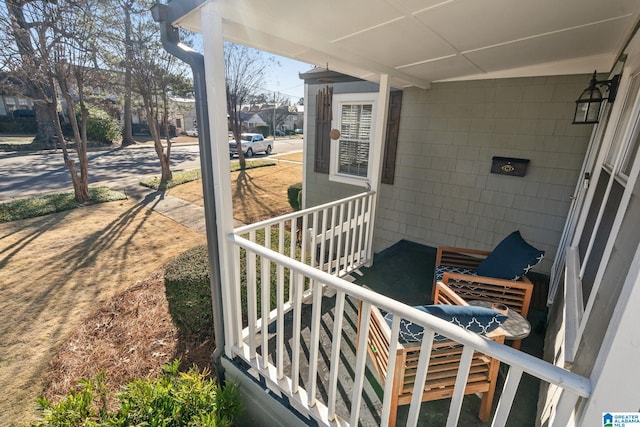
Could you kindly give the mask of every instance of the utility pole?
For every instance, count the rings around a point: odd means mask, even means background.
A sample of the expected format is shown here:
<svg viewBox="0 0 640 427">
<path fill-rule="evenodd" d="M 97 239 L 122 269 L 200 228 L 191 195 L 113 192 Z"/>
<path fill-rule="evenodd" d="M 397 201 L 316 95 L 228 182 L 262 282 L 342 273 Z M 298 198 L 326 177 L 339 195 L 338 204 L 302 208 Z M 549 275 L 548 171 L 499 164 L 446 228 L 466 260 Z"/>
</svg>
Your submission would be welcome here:
<svg viewBox="0 0 640 427">
<path fill-rule="evenodd" d="M 276 116 L 276 95 L 274 90 L 273 94 L 274 104 L 273 110 L 272 133 L 272 134 L 275 141 L 275 130 L 276 124 L 275 120 Z"/>
</svg>

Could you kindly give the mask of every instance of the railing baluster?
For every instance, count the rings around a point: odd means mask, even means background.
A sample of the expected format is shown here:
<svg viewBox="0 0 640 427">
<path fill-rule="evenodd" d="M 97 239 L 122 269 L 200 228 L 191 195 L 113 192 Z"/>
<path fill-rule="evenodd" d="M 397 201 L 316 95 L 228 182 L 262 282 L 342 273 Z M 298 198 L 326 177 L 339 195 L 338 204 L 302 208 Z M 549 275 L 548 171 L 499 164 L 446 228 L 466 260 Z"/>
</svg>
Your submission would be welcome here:
<svg viewBox="0 0 640 427">
<path fill-rule="evenodd" d="M 277 378 L 282 379 L 284 375 L 284 355 L 285 351 L 284 340 L 284 281 L 285 273 L 283 264 L 278 264 L 277 267 L 277 324 L 277 346 L 276 350 L 277 356 Z M 279 253 L 283 254 L 284 240 L 284 223 L 280 221 L 278 231 L 278 243 Z"/>
<path fill-rule="evenodd" d="M 302 227 L 301 234 L 302 238 L 301 247 L 301 256 L 300 261 L 305 264 L 309 264 L 307 261 L 307 249 L 309 236 L 308 233 L 308 216 L 306 213 L 302 218 Z M 301 286 L 301 290 L 306 290 L 303 282 L 300 286 Z M 305 281 L 304 277 L 302 280 Z"/>
<path fill-rule="evenodd" d="M 371 310 L 371 304 L 367 301 L 362 301 L 361 316 L 358 327 L 359 335 L 357 346 L 357 352 L 354 382 L 351 403 L 352 401 L 350 421 L 350 426 L 357 426 L 359 421 L 359 417 L 362 395 L 367 354 L 366 348 L 369 331 Z"/>
<path fill-rule="evenodd" d="M 522 368 L 515 366 L 510 366 L 507 375 L 505 383 L 503 387 L 502 393 L 498 402 L 492 425 L 492 427 L 504 427 L 506 424 L 523 372 Z"/>
<path fill-rule="evenodd" d="M 290 259 L 296 259 L 296 218 L 291 218 L 290 229 Z M 288 302 L 293 302 L 293 294 L 292 285 L 294 281 L 294 271 L 290 269 L 289 291 L 289 295 Z"/>
<path fill-rule="evenodd" d="M 338 222 L 337 220 L 338 226 L 338 237 L 336 251 L 336 276 L 341 277 L 342 265 L 343 247 L 342 249 L 344 228 L 343 226 L 344 222 L 344 203 L 339 206 Z"/>
<path fill-rule="evenodd" d="M 330 368 L 330 374 L 328 392 L 328 417 L 330 421 L 335 420 L 336 410 L 335 412 L 336 406 L 338 379 L 338 374 L 340 363 L 340 351 L 342 335 L 342 328 L 344 316 L 345 297 L 345 293 L 339 290 L 336 295 L 336 300 L 334 310 L 334 319 Z"/>
<path fill-rule="evenodd" d="M 309 348 L 309 384 L 307 388 L 308 398 L 308 406 L 315 406 L 317 382 L 317 368 L 319 348 L 319 343 L 320 323 L 322 312 L 322 284 L 316 281 L 314 282 L 313 291 L 312 314 L 310 329 L 311 333 Z"/>
<path fill-rule="evenodd" d="M 296 255 L 297 249 L 297 244 L 296 240 L 297 234 L 297 219 L 292 219 L 290 229 L 291 229 L 290 234 L 290 258 L 295 259 L 297 259 Z"/>
<path fill-rule="evenodd" d="M 292 391 L 294 394 L 298 392 L 299 384 L 300 361 L 301 335 L 302 305 L 302 296 L 304 292 L 303 286 L 304 276 L 296 272 L 292 286 L 292 290 L 294 295 L 293 304 L 293 309 L 292 352 L 292 368 L 291 366 Z"/>
<path fill-rule="evenodd" d="M 252 251 L 247 251 L 246 278 L 247 276 L 247 306 L 249 337 L 249 357 L 253 360 L 256 356 L 256 335 L 257 313 L 257 306 L 256 265 L 256 254 Z M 256 242 L 256 233 L 252 230 L 250 233 L 249 240 Z"/>
<path fill-rule="evenodd" d="M 240 263 L 241 247 L 235 246 L 233 250 L 234 254 L 233 258 L 237 261 L 237 269 L 235 277 L 235 286 L 232 287 L 231 292 L 232 303 L 231 304 L 232 318 L 231 325 L 232 323 L 234 345 L 240 346 L 242 343 L 242 313 L 241 294 L 240 290 L 242 285 L 241 280 L 240 268 L 241 262 Z M 245 256 L 248 251 L 245 250 Z"/>
<path fill-rule="evenodd" d="M 358 217 L 359 233 L 357 249 L 357 263 L 360 264 L 362 259 L 363 251 L 363 245 L 365 233 L 366 232 L 364 219 L 366 211 L 366 199 L 362 197 L 361 202 L 361 208 L 359 211 Z"/>
<path fill-rule="evenodd" d="M 349 245 L 350 244 L 351 228 L 351 223 L 353 208 L 353 201 L 350 201 L 347 206 L 346 230 L 345 235 L 345 241 L 344 245 L 345 247 L 344 251 L 345 257 L 344 269 L 343 269 L 346 274 L 349 270 L 349 258 L 352 250 Z"/>
<path fill-rule="evenodd" d="M 266 369 L 268 364 L 269 358 L 268 333 L 270 306 L 271 268 L 271 261 L 267 258 L 261 255 L 261 310 L 262 328 L 261 332 L 262 344 L 262 368 Z M 271 249 L 271 226 L 269 225 L 264 228 L 264 235 L 265 247 Z"/>
<path fill-rule="evenodd" d="M 398 340 L 401 318 L 399 315 L 393 315 L 390 337 L 389 357 L 385 383 L 384 394 L 381 418 L 381 427 L 386 427 L 389 425 L 390 409 L 393 398 L 391 394 L 393 390 L 393 386 L 398 345 Z"/>
<path fill-rule="evenodd" d="M 312 267 L 317 267 L 317 241 L 318 215 L 318 211 L 314 211 L 312 219 L 312 243 L 310 252 L 311 262 Z"/>
<path fill-rule="evenodd" d="M 472 360 L 473 359 L 474 349 L 470 346 L 464 346 L 460 360 L 452 397 L 446 426 L 449 427 L 457 427 L 459 416 L 462 405 L 464 394 Z"/>
<path fill-rule="evenodd" d="M 552 422 L 551 427 L 563 427 L 569 425 L 569 420 L 575 408 L 578 399 L 578 395 L 574 394 L 567 390 L 562 390 L 560 398 L 556 406 L 556 410 L 555 415 Z"/>
<path fill-rule="evenodd" d="M 360 199 L 356 199 L 354 202 L 354 209 L 353 214 L 354 212 L 353 218 L 350 219 L 350 229 L 352 229 L 351 238 L 350 260 L 349 267 L 349 271 L 353 270 L 355 263 L 356 263 L 355 256 L 357 250 L 356 246 L 357 238 L 357 232 L 358 230 L 357 225 L 357 221 L 360 204 Z"/>
<path fill-rule="evenodd" d="M 326 244 L 327 240 L 326 237 L 327 229 L 328 213 L 327 209 L 322 211 L 321 232 L 317 234 L 322 235 L 320 245 L 319 264 L 319 268 L 324 271 L 324 268 L 326 260 Z"/>
<path fill-rule="evenodd" d="M 367 200 L 367 208 L 365 211 L 363 220 L 366 224 L 364 228 L 365 230 L 365 239 L 364 244 L 362 247 L 363 253 L 367 262 L 371 262 L 370 244 L 371 228 L 371 213 L 374 208 L 374 195 L 372 194 L 367 195 L 369 196 L 365 196 L 365 200 Z"/>
<path fill-rule="evenodd" d="M 334 254 L 335 250 L 334 249 L 334 242 L 336 223 L 336 213 L 337 207 L 333 206 L 331 209 L 330 233 L 329 240 L 329 246 L 327 260 L 328 267 L 327 269 L 327 273 L 332 274 Z"/>
<path fill-rule="evenodd" d="M 422 392 L 424 388 L 432 347 L 434 335 L 434 331 L 432 329 L 425 327 L 421 344 L 417 370 L 415 375 L 413 392 L 407 422 L 407 426 L 416 426 L 417 424 L 419 413 L 420 412 Z"/>
</svg>

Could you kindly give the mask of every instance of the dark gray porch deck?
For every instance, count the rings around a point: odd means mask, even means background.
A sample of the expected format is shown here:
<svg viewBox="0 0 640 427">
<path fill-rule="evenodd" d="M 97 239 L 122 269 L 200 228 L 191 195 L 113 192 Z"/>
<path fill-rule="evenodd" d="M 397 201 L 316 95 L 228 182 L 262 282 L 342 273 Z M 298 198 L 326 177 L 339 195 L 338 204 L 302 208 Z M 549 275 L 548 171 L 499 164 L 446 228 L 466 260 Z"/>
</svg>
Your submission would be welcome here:
<svg viewBox="0 0 640 427">
<path fill-rule="evenodd" d="M 366 286 L 378 292 L 410 305 L 429 304 L 436 249 L 402 241 L 377 256 L 373 267 L 362 270 L 363 276 L 354 275 L 357 284 Z M 345 317 L 342 334 L 339 374 L 337 413 L 348 421 L 350 411 L 356 355 L 357 301 L 348 297 L 345 306 Z M 328 294 L 323 297 L 320 339 L 320 354 L 318 362 L 318 398 L 326 404 L 327 400 L 334 314 L 335 296 Z M 508 426 L 534 426 L 535 420 L 539 381 L 525 374 L 520 385 L 509 421 Z M 367 358 L 366 378 L 363 393 L 363 402 L 360 413 L 360 425 L 365 426 L 379 425 L 382 404 L 383 386 L 369 358 Z M 440 426 L 445 425 L 450 399 L 422 403 L 419 421 L 420 426 Z M 300 383 L 305 389 L 308 382 L 308 365 L 310 334 L 311 304 L 303 304 L 302 322 Z M 521 350 L 541 358 L 544 333 L 539 325 L 545 314 L 532 309 L 529 318 L 535 330 L 523 343 Z M 483 426 L 491 424 L 479 422 L 477 416 L 481 399 L 472 395 L 465 397 L 459 422 L 459 426 Z M 285 375 L 290 375 L 292 348 L 292 313 L 285 317 Z M 272 361 L 275 360 L 275 341 L 276 323 L 269 328 L 270 338 L 269 348 Z M 405 425 L 409 406 L 398 408 L 398 425 Z M 496 396 L 494 400 L 494 410 L 498 400 L 504 379 L 502 375 L 498 381 Z"/>
</svg>

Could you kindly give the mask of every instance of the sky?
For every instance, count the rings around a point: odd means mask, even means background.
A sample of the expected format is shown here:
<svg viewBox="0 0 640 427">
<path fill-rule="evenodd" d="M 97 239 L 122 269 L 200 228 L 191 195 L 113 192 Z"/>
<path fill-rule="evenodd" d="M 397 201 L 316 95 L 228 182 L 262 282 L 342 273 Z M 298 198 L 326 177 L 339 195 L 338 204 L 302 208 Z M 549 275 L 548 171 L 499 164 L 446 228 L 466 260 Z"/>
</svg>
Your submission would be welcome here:
<svg viewBox="0 0 640 427">
<path fill-rule="evenodd" d="M 267 54 L 274 57 L 281 66 L 272 66 L 270 72 L 266 75 L 265 89 L 270 92 L 277 91 L 290 97 L 290 102 L 296 104 L 300 98 L 304 97 L 304 81 L 300 79 L 298 74 L 309 71 L 313 66 L 309 64 L 301 62 L 291 59 L 279 56 Z"/>
<path fill-rule="evenodd" d="M 313 68 L 313 65 L 269 53 L 265 51 L 259 51 L 265 62 L 270 64 L 265 75 L 265 84 L 262 89 L 267 93 L 278 92 L 287 96 L 291 104 L 296 104 L 300 98 L 304 98 L 304 81 L 299 78 L 299 73 L 304 73 Z M 192 43 L 194 48 L 198 51 L 202 52 L 202 43 L 200 35 L 194 33 Z M 270 56 L 276 61 L 269 61 Z M 274 66 L 272 62 L 279 64 Z"/>
</svg>

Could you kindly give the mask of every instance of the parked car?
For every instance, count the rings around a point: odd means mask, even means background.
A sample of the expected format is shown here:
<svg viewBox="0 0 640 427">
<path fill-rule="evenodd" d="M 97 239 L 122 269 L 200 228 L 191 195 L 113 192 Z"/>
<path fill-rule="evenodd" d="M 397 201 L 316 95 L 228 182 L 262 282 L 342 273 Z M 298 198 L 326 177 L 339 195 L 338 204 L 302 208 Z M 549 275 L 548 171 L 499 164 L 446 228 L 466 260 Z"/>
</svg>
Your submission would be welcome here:
<svg viewBox="0 0 640 427">
<path fill-rule="evenodd" d="M 297 129 L 295 130 L 296 134 L 303 134 L 303 129 Z"/>
<path fill-rule="evenodd" d="M 250 133 L 241 133 L 241 146 L 245 157 L 252 157 L 254 153 L 264 152 L 267 156 L 272 152 L 274 141 L 271 139 L 265 139 L 262 134 Z M 239 151 L 235 139 L 230 141 L 229 142 L 229 146 L 230 156 L 237 155 Z"/>
<path fill-rule="evenodd" d="M 276 130 L 275 132 L 275 136 L 285 136 L 285 133 L 284 132 L 280 130 Z"/>
<path fill-rule="evenodd" d="M 198 135 L 198 129 L 196 128 L 188 130 L 186 130 L 185 133 L 188 136 L 197 137 Z"/>
</svg>

